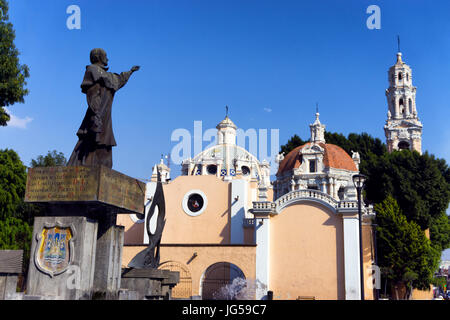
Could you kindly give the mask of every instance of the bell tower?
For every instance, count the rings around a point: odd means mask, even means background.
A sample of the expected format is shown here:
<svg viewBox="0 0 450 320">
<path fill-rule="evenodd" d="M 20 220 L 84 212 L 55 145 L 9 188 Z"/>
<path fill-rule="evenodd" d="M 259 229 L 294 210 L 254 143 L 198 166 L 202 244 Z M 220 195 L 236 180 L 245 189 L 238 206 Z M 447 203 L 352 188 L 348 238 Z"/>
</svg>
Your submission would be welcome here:
<svg viewBox="0 0 450 320">
<path fill-rule="evenodd" d="M 402 54 L 399 49 L 396 63 L 388 70 L 389 83 L 389 87 L 386 91 L 386 96 L 388 105 L 387 120 L 384 128 L 388 152 L 404 149 L 415 150 L 421 154 L 422 124 L 419 120 L 416 105 L 416 88 L 412 82 L 412 71 L 410 67 L 402 61 Z"/>
</svg>

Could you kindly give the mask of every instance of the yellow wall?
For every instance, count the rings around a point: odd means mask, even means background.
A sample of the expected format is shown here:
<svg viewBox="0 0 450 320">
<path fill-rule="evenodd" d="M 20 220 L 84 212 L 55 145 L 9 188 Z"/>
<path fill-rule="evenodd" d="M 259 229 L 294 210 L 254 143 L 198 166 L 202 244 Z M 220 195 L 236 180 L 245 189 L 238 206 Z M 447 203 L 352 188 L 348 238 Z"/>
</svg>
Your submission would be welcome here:
<svg viewBox="0 0 450 320">
<path fill-rule="evenodd" d="M 139 244 L 143 243 L 144 236 L 145 224 L 143 223 L 135 223 L 131 218 L 129 214 L 118 214 L 117 217 L 116 224 L 125 227 L 124 234 L 124 244 Z"/>
<path fill-rule="evenodd" d="M 223 181 L 214 176 L 179 176 L 172 182 L 164 186 L 164 194 L 166 201 L 166 223 L 162 238 L 161 243 L 202 243 L 225 244 L 230 243 L 229 205 L 230 199 L 230 184 Z M 199 189 L 206 195 L 208 203 L 204 212 L 198 216 L 190 216 L 184 212 L 182 205 L 182 200 L 186 193 L 193 189 Z"/>
<path fill-rule="evenodd" d="M 163 263 L 167 261 L 175 261 L 180 263 L 187 269 L 188 269 L 192 279 L 192 295 L 200 295 L 200 284 L 202 275 L 208 267 L 218 262 L 229 262 L 239 267 L 242 271 L 247 279 L 255 279 L 255 268 L 256 246 L 239 246 L 231 245 L 209 246 L 205 245 L 187 246 L 161 245 L 161 257 L 160 262 Z M 145 249 L 145 246 L 124 246 L 122 267 L 126 267 L 131 260 L 136 254 Z M 198 253 L 196 257 L 192 259 L 194 252 Z"/>
<path fill-rule="evenodd" d="M 342 218 L 323 206 L 312 202 L 307 202 L 288 206 L 281 213 L 270 220 L 270 238 L 274 240 L 270 244 L 270 288 L 274 293 L 274 299 L 295 299 L 299 296 L 312 296 L 319 300 L 332 299 L 345 299 L 344 263 L 342 222 Z"/>
<path fill-rule="evenodd" d="M 373 231 L 372 226 L 367 224 L 363 224 L 362 228 L 363 232 L 362 233 L 363 237 L 362 241 L 363 245 L 363 257 L 364 265 L 363 263 L 365 289 L 364 290 L 365 300 L 373 300 L 375 297 L 375 290 L 374 292 L 375 285 L 374 281 L 371 288 L 369 276 L 371 278 L 370 268 L 375 260 L 375 247 L 373 235 Z M 375 277 L 375 273 L 372 278 L 373 280 Z"/>
</svg>

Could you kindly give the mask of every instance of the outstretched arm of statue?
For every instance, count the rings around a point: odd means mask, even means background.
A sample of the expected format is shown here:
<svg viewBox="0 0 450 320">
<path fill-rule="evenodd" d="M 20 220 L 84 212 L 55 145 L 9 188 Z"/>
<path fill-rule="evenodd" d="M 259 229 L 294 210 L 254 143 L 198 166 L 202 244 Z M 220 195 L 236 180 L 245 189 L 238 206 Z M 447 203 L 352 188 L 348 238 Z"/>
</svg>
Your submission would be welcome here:
<svg viewBox="0 0 450 320">
<path fill-rule="evenodd" d="M 140 66 L 133 66 L 130 71 L 133 73 L 139 70 L 140 68 Z"/>
</svg>

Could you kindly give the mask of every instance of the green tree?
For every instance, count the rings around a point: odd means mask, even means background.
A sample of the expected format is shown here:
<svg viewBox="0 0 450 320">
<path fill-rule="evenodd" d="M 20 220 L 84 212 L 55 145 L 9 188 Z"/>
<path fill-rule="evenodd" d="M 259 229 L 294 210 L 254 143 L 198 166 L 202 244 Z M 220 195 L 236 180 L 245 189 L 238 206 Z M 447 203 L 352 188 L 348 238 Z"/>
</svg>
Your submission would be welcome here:
<svg viewBox="0 0 450 320">
<path fill-rule="evenodd" d="M 430 238 L 434 247 L 441 251 L 442 251 L 450 247 L 450 218 L 445 212 L 441 212 L 438 216 L 433 218 L 430 227 Z"/>
<path fill-rule="evenodd" d="M 438 221 L 443 223 L 442 218 L 438 219 L 447 209 L 450 199 L 450 185 L 442 174 L 439 163 L 442 162 L 427 153 L 421 155 L 415 151 L 403 150 L 390 153 L 386 153 L 380 157 L 369 157 L 368 161 L 361 165 L 361 171 L 369 177 L 366 183 L 366 199 L 372 203 L 379 203 L 391 195 L 397 200 L 408 220 L 417 222 L 423 230 L 430 228 L 433 222 Z"/>
<path fill-rule="evenodd" d="M 0 220 L 4 220 L 8 217 L 18 217 L 18 210 L 22 204 L 25 191 L 26 179 L 26 168 L 15 151 L 8 149 L 0 150 Z"/>
<path fill-rule="evenodd" d="M 383 269 L 392 271 L 384 273 L 390 282 L 392 290 L 391 294 L 398 299 L 409 299 L 413 289 L 429 290 L 432 283 L 434 274 L 438 267 L 440 258 L 440 252 L 431 245 L 431 241 L 426 237 L 424 232 L 416 222 L 407 220 L 396 200 L 389 195 L 383 202 L 375 205 L 375 210 L 377 214 L 376 220 L 378 225 L 377 229 L 378 265 Z M 401 295 L 401 288 L 405 288 L 405 295 Z"/>
<path fill-rule="evenodd" d="M 25 274 L 29 263 L 32 228 L 30 225 L 32 221 L 32 217 L 29 212 L 32 208 L 30 204 L 25 204 L 23 200 L 25 191 L 26 181 L 26 168 L 15 151 L 8 149 L 0 150 L 0 250 L 15 249 L 24 249 L 23 264 L 23 270 Z"/>
<path fill-rule="evenodd" d="M 22 266 L 24 274 L 26 274 L 28 268 L 30 255 L 30 251 L 32 236 L 32 228 L 29 224 L 22 220 L 14 217 L 8 217 L 5 219 L 0 221 L 0 250 L 24 250 L 23 259 L 23 266 Z"/>
<path fill-rule="evenodd" d="M 29 70 L 27 65 L 21 65 L 19 62 L 19 52 L 14 44 L 15 34 L 12 23 L 9 22 L 8 10 L 9 10 L 8 2 L 5 0 L 0 0 L 0 126 L 6 126 L 10 118 L 4 107 L 12 105 L 18 102 L 24 103 L 24 96 L 28 95 L 28 91 L 25 87 L 27 83 L 26 83 L 25 79 L 29 77 Z"/>
<path fill-rule="evenodd" d="M 31 162 L 31 167 L 35 168 L 36 167 L 44 167 L 61 166 L 65 166 L 67 162 L 67 160 L 62 152 L 58 152 L 55 150 L 51 151 L 48 151 L 47 155 L 43 156 L 44 155 L 39 155 L 36 159 L 32 159 Z"/>
<path fill-rule="evenodd" d="M 358 152 L 361 158 L 361 162 L 363 162 L 370 158 L 373 155 L 380 156 L 387 152 L 387 147 L 379 138 L 375 138 L 370 135 L 366 133 L 358 134 L 354 133 L 350 133 L 347 138 L 343 135 L 337 133 L 325 132 L 325 139 L 327 143 L 338 145 L 346 151 L 350 156 L 352 153 L 352 151 Z"/>
</svg>

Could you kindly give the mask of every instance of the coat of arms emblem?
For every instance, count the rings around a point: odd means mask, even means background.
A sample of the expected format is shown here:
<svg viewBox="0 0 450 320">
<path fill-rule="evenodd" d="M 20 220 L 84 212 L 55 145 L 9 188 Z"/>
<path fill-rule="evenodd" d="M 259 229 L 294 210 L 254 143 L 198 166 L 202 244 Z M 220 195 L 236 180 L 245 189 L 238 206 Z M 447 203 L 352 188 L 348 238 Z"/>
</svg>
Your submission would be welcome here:
<svg viewBox="0 0 450 320">
<path fill-rule="evenodd" d="M 52 277 L 55 275 L 65 272 L 73 259 L 73 246 L 72 241 L 74 237 L 72 229 L 69 227 L 64 227 L 54 226 L 52 227 L 44 227 L 41 233 L 37 235 L 38 239 L 38 245 L 36 248 L 35 259 L 37 267 L 43 272 L 48 274 Z"/>
</svg>

